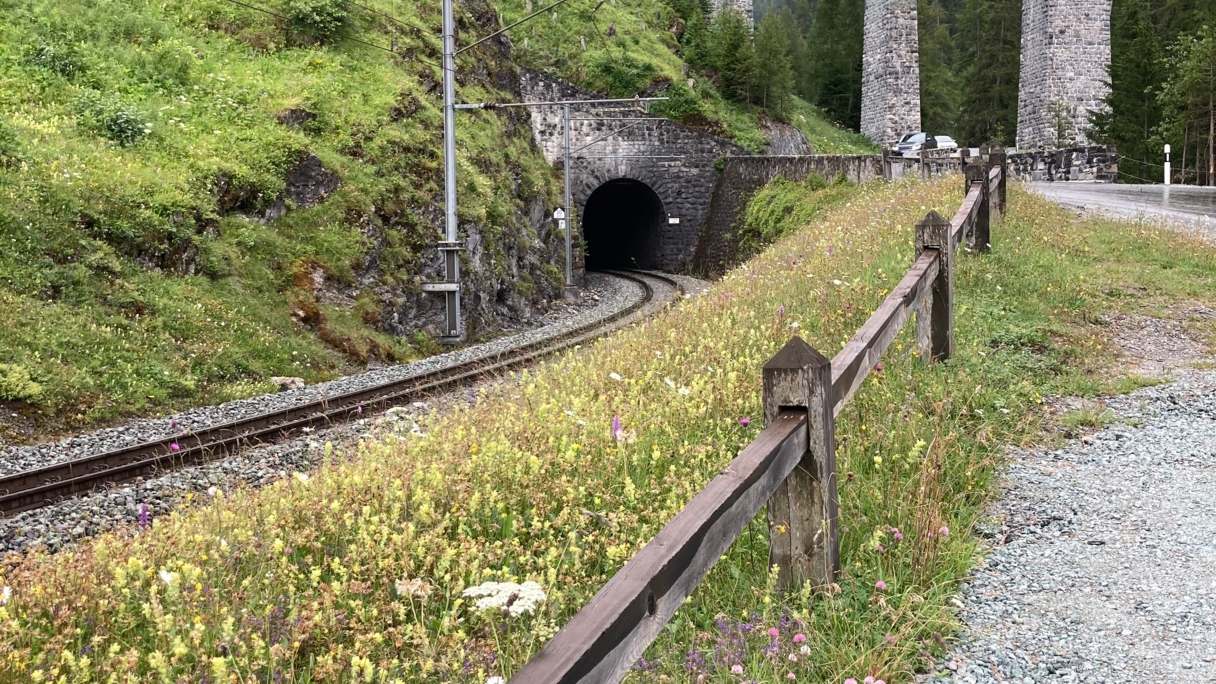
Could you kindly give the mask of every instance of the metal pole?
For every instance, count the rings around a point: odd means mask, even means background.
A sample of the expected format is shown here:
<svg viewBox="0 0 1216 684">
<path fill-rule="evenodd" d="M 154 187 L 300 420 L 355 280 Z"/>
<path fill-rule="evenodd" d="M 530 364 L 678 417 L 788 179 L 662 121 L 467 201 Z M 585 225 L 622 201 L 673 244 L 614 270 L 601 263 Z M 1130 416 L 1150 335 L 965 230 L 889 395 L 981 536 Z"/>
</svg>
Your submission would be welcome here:
<svg viewBox="0 0 1216 684">
<path fill-rule="evenodd" d="M 1164 184 L 1168 186 L 1171 184 L 1171 163 L 1170 158 L 1171 146 L 1167 143 L 1164 147 L 1165 158 L 1164 167 Z"/>
<path fill-rule="evenodd" d="M 445 282 L 456 286 L 445 292 L 446 306 L 446 327 L 441 341 L 458 342 L 463 334 L 460 310 L 460 261 L 457 228 L 457 196 L 455 122 L 455 86 L 454 82 L 455 52 L 454 0 L 442 0 L 442 10 L 444 130 L 445 198 L 445 234 L 440 249 L 445 261 Z"/>
<path fill-rule="evenodd" d="M 574 217 L 571 211 L 570 188 L 571 160 L 570 137 L 570 105 L 566 103 L 563 107 L 564 185 L 564 209 L 566 216 L 565 247 L 565 286 L 563 290 L 563 297 L 572 298 L 577 292 L 572 279 L 572 236 L 574 225 Z"/>
</svg>

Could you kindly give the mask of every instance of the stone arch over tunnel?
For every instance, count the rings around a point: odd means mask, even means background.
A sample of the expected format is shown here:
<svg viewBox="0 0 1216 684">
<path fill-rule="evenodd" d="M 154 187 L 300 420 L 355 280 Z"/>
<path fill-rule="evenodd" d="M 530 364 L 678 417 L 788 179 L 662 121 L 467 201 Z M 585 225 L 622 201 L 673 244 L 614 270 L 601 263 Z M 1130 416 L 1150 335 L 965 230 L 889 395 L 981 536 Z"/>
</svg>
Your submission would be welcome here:
<svg viewBox="0 0 1216 684">
<path fill-rule="evenodd" d="M 666 265 L 661 252 L 661 238 L 667 223 L 667 211 L 658 193 L 646 183 L 630 178 L 615 178 L 602 183 L 589 195 L 584 205 L 581 225 L 584 243 L 584 262 L 587 269 L 622 268 L 659 269 Z"/>
</svg>

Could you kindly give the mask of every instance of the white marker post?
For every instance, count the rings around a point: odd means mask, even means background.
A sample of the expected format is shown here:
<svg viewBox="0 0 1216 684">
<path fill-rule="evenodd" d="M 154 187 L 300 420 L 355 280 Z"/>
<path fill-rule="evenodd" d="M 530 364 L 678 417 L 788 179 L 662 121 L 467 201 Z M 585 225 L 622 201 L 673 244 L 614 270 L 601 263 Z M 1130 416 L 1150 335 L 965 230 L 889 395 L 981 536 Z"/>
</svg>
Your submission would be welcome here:
<svg viewBox="0 0 1216 684">
<path fill-rule="evenodd" d="M 1170 157 L 1171 147 L 1168 143 L 1164 145 L 1165 160 L 1164 165 L 1164 184 L 1168 186 L 1171 185 L 1171 164 Z"/>
</svg>

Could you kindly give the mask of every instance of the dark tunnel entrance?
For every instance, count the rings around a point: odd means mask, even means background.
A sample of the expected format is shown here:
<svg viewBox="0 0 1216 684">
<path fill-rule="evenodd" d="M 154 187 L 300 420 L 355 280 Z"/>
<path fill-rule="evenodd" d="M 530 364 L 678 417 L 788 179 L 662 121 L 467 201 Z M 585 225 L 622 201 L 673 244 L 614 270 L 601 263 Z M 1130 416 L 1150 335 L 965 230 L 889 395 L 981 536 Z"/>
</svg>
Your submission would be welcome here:
<svg viewBox="0 0 1216 684">
<path fill-rule="evenodd" d="M 656 193 L 644 183 L 629 179 L 615 179 L 605 183 L 595 190 L 584 205 L 583 232 L 585 243 L 585 264 L 588 269 L 621 268 L 655 269 L 659 262 L 658 250 L 660 231 L 668 219 L 662 202 Z"/>
</svg>

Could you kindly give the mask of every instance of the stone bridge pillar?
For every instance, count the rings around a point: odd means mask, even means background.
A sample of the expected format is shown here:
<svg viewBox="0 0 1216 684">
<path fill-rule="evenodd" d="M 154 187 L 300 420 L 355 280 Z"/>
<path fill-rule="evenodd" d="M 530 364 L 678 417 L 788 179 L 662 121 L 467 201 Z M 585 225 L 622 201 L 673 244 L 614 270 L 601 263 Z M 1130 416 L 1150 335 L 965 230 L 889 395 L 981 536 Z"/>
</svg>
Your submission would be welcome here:
<svg viewBox="0 0 1216 684">
<path fill-rule="evenodd" d="M 1088 145 L 1089 114 L 1103 106 L 1102 100 L 1109 91 L 1107 68 L 1110 62 L 1110 20 L 1112 0 L 1023 0 L 1023 8 L 1017 137 L 1017 148 L 1025 150 L 1040 148 L 1058 149 Z"/>
<path fill-rule="evenodd" d="M 921 126 L 917 13 L 916 0 L 865 0 L 861 132 L 875 142 L 881 144 L 893 141 L 903 134 L 917 132 Z"/>
</svg>

